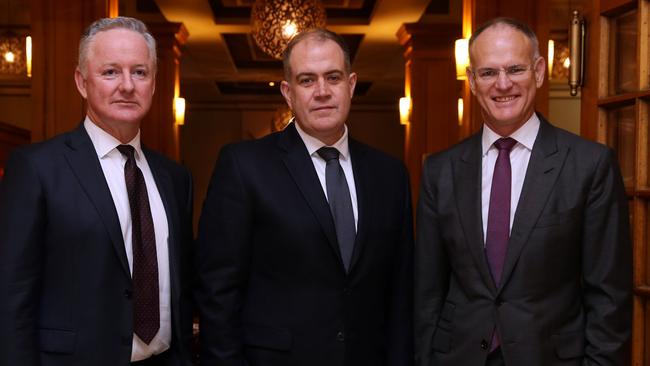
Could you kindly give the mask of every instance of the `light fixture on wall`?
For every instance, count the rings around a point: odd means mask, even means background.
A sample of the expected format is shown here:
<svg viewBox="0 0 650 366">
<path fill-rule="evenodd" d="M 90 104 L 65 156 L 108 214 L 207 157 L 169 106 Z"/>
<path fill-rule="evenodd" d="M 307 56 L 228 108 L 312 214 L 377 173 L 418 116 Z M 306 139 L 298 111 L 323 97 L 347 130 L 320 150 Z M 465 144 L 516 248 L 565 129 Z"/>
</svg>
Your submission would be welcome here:
<svg viewBox="0 0 650 366">
<path fill-rule="evenodd" d="M 295 35 L 304 30 L 317 27 L 324 27 L 326 23 L 326 15 L 325 10 L 319 0 L 256 0 L 252 7 L 251 16 L 252 37 L 261 50 L 273 57 L 281 60 L 283 51 L 288 43 Z"/>
<path fill-rule="evenodd" d="M 6 12 L 7 16 L 4 26 L 5 30 L 0 35 L 0 74 L 15 76 L 26 74 L 31 77 L 31 37 L 26 37 L 16 33 L 17 27 L 11 23 L 14 19 L 11 13 L 12 9 L 11 2 L 8 0 Z"/>
<path fill-rule="evenodd" d="M 459 126 L 462 126 L 463 124 L 464 110 L 464 102 L 462 97 L 459 97 L 457 103 L 458 123 Z"/>
<path fill-rule="evenodd" d="M 466 70 L 469 64 L 468 38 L 462 38 L 455 41 L 455 54 L 456 72 L 456 76 L 457 80 L 466 80 Z"/>
<path fill-rule="evenodd" d="M 185 109 L 186 105 L 185 98 L 177 97 L 173 99 L 175 100 L 174 101 L 175 121 L 177 125 L 184 125 L 185 115 Z"/>
<path fill-rule="evenodd" d="M 412 106 L 412 102 L 410 97 L 403 97 L 399 99 L 400 124 L 405 125 L 409 124 L 409 122 L 411 118 Z"/>
<path fill-rule="evenodd" d="M 555 44 L 554 40 L 550 39 L 549 38 L 548 45 L 548 55 L 547 59 L 548 67 L 548 78 L 551 79 L 553 71 L 553 67 L 555 54 Z"/>
</svg>

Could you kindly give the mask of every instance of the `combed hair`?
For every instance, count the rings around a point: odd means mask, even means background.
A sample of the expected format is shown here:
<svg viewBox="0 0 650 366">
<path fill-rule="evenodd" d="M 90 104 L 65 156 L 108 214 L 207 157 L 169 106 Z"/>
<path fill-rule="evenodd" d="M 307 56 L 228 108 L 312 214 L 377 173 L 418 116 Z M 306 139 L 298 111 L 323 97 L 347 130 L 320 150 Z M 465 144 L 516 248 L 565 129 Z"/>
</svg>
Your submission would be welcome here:
<svg viewBox="0 0 650 366">
<path fill-rule="evenodd" d="M 509 27 L 520 32 L 526 36 L 530 41 L 533 54 L 532 55 L 533 59 L 537 59 L 540 55 L 539 48 L 539 43 L 535 32 L 525 23 L 514 18 L 504 17 L 498 17 L 487 21 L 478 27 L 469 40 L 470 60 L 471 58 L 471 53 L 472 45 L 481 34 L 487 29 L 501 25 Z"/>
<path fill-rule="evenodd" d="M 114 29 L 125 29 L 133 31 L 143 36 L 146 42 L 152 64 L 155 72 L 157 65 L 156 41 L 143 22 L 137 19 L 129 17 L 117 17 L 113 18 L 102 18 L 92 23 L 84 32 L 81 37 L 79 44 L 79 52 L 78 67 L 81 72 L 85 74 L 89 47 L 97 33 Z"/>
<path fill-rule="evenodd" d="M 337 34 L 324 28 L 311 28 L 301 32 L 291 39 L 284 51 L 282 60 L 284 72 L 284 77 L 286 81 L 290 81 L 291 75 L 290 58 L 293 48 L 302 41 L 308 39 L 314 39 L 321 42 L 328 40 L 334 41 L 341 49 L 344 57 L 345 71 L 349 74 L 351 71 L 350 52 L 348 46 L 343 38 Z"/>
</svg>

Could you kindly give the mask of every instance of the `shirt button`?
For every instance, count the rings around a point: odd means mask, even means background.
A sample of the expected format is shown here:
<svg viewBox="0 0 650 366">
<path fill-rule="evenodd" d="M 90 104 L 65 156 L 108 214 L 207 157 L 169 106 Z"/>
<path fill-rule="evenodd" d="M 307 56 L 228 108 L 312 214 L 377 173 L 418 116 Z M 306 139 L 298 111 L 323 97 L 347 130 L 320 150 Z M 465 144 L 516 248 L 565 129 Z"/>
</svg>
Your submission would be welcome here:
<svg viewBox="0 0 650 366">
<path fill-rule="evenodd" d="M 336 336 L 336 338 L 339 342 L 343 342 L 345 341 L 345 337 L 343 332 L 338 332 Z"/>
<path fill-rule="evenodd" d="M 481 341 L 481 346 L 480 344 L 481 349 L 486 350 L 487 350 L 489 345 L 487 341 L 485 339 Z"/>
</svg>

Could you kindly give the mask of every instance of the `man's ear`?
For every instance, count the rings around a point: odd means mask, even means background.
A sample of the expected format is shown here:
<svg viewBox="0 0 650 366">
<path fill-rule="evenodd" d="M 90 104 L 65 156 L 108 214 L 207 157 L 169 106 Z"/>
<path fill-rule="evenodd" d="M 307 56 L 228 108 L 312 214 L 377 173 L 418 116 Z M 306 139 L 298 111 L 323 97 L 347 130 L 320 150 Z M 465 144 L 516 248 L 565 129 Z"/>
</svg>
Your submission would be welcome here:
<svg viewBox="0 0 650 366">
<path fill-rule="evenodd" d="M 350 95 L 351 97 L 354 96 L 354 92 L 357 80 L 357 74 L 353 72 L 349 74 L 348 80 L 350 91 Z"/>
<path fill-rule="evenodd" d="M 534 72 L 536 84 L 536 87 L 539 88 L 543 85 L 545 73 L 546 71 L 546 62 L 544 58 L 540 57 L 535 61 L 534 66 Z"/>
<path fill-rule="evenodd" d="M 468 81 L 469 81 L 471 93 L 475 95 L 475 82 L 472 71 L 471 71 L 469 67 L 467 67 L 466 70 L 466 76 Z"/>
<path fill-rule="evenodd" d="M 292 101 L 291 97 L 290 88 L 291 88 L 288 82 L 283 80 L 281 83 L 280 88 L 282 94 L 286 102 L 290 109 L 292 109 Z"/>
<path fill-rule="evenodd" d="M 84 99 L 87 99 L 86 82 L 86 80 L 79 68 L 78 66 L 75 70 L 74 77 L 76 86 L 79 92 Z"/>
</svg>

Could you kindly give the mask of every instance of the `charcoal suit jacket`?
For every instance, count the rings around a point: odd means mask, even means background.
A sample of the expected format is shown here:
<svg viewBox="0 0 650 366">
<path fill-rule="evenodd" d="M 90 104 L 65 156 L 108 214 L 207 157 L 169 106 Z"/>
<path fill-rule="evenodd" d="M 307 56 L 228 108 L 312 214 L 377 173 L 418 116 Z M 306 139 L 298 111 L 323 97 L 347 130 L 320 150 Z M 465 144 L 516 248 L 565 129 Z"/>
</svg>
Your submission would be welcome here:
<svg viewBox="0 0 650 366">
<path fill-rule="evenodd" d="M 546 366 L 593 365 L 625 366 L 631 331 L 631 248 L 627 199 L 616 159 L 610 149 L 557 128 L 541 118 L 541 124 L 532 151 L 511 230 L 501 282 L 497 287 L 492 279 L 485 253 L 481 212 L 481 132 L 442 153 L 429 157 L 425 163 L 417 216 L 415 307 L 416 360 L 417 366 L 483 366 L 490 348 L 489 344 L 495 327 L 501 338 L 501 349 L 506 365 Z"/>
</svg>

